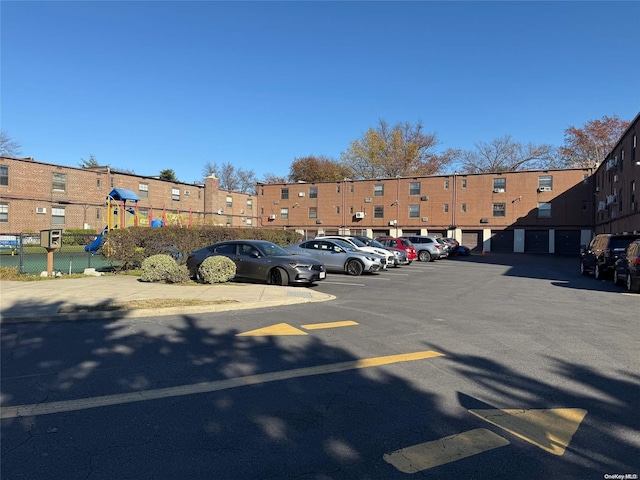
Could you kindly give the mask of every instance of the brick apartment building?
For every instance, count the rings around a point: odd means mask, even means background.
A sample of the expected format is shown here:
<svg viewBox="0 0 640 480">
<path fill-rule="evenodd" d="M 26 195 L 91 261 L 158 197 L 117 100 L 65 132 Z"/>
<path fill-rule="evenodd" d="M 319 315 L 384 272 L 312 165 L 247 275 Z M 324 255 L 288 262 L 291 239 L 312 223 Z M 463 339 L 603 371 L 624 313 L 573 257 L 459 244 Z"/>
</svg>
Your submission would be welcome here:
<svg viewBox="0 0 640 480">
<path fill-rule="evenodd" d="M 593 228 L 593 188 L 590 169 L 572 169 L 568 170 L 529 171 L 487 174 L 458 174 L 418 177 L 332 182 L 281 184 L 259 184 L 258 189 L 258 214 L 262 225 L 296 229 L 308 237 L 323 234 L 351 233 L 371 236 L 386 235 L 433 234 L 455 238 L 476 251 L 577 253 L 581 244 L 589 243 Z"/>
<path fill-rule="evenodd" d="M 603 162 L 599 165 L 594 174 L 595 198 L 596 202 L 595 213 L 595 233 L 611 233 L 640 231 L 640 155 L 637 151 L 637 138 L 640 127 L 640 114 L 638 114 L 629 126 L 616 145 Z"/>
<path fill-rule="evenodd" d="M 218 190 L 218 180 L 214 177 L 206 177 L 204 185 L 197 185 L 166 181 L 155 178 L 113 171 L 108 167 L 90 168 L 77 168 L 38 162 L 28 158 L 24 159 L 0 157 L 0 234 L 13 234 L 53 228 L 72 229 L 92 229 L 99 232 L 107 225 L 107 197 L 114 188 L 130 190 L 138 196 L 137 208 L 141 218 L 148 220 L 157 219 L 167 224 L 193 225 L 204 224 L 240 227 L 255 227 L 256 195 Z"/>
</svg>

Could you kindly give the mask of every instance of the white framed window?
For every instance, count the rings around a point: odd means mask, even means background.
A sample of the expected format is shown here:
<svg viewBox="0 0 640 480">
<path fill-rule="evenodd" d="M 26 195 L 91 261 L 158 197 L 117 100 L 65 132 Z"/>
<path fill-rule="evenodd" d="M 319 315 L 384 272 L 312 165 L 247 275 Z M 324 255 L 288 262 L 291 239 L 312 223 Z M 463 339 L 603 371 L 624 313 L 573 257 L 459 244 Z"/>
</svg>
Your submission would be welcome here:
<svg viewBox="0 0 640 480">
<path fill-rule="evenodd" d="M 310 187 L 309 190 L 309 198 L 317 198 L 318 196 L 318 188 L 316 187 Z"/>
<path fill-rule="evenodd" d="M 61 225 L 66 223 L 66 212 L 64 207 L 52 207 L 51 210 L 51 223 L 54 225 Z"/>
<path fill-rule="evenodd" d="M 384 184 L 375 184 L 374 187 L 374 196 L 384 196 Z"/>
<path fill-rule="evenodd" d="M 140 198 L 148 198 L 148 193 L 149 185 L 146 183 L 139 183 L 139 193 L 138 193 Z"/>
<path fill-rule="evenodd" d="M 253 209 L 253 201 L 252 199 L 248 199 L 247 202 L 247 210 L 250 211 Z"/>
<path fill-rule="evenodd" d="M 410 185 L 409 191 L 409 195 L 420 195 L 421 191 L 421 183 L 419 182 L 411 182 Z"/>
<path fill-rule="evenodd" d="M 226 196 L 226 206 L 228 207 L 232 207 L 233 205 L 233 200 L 232 196 Z"/>
<path fill-rule="evenodd" d="M 52 189 L 56 191 L 66 191 L 66 174 L 57 173 L 53 173 L 52 178 Z"/>
<path fill-rule="evenodd" d="M 418 204 L 414 205 L 409 205 L 409 218 L 419 218 L 420 216 L 420 206 L 421 205 Z"/>
<path fill-rule="evenodd" d="M 172 188 L 172 200 L 175 201 L 179 201 L 180 199 L 180 189 L 178 188 Z"/>
<path fill-rule="evenodd" d="M 317 219 L 317 207 L 309 207 L 309 219 Z"/>
<path fill-rule="evenodd" d="M 540 202 L 542 203 L 538 203 L 538 218 L 551 218 L 551 203 L 545 202 L 546 203 Z"/>
<path fill-rule="evenodd" d="M 506 178 L 494 178 L 493 181 L 493 191 L 497 193 L 507 192 L 506 191 Z"/>
<path fill-rule="evenodd" d="M 374 218 L 384 218 L 384 206 L 374 206 Z"/>
<path fill-rule="evenodd" d="M 289 218 L 288 213 L 289 213 L 289 209 L 287 208 L 281 208 L 280 213 L 281 219 L 287 219 Z"/>
<path fill-rule="evenodd" d="M 496 217 L 505 217 L 506 215 L 506 204 L 504 203 L 494 203 L 493 206 L 493 216 Z"/>
<path fill-rule="evenodd" d="M 8 222 L 9 204 L 4 202 L 0 203 L 0 222 Z"/>
</svg>

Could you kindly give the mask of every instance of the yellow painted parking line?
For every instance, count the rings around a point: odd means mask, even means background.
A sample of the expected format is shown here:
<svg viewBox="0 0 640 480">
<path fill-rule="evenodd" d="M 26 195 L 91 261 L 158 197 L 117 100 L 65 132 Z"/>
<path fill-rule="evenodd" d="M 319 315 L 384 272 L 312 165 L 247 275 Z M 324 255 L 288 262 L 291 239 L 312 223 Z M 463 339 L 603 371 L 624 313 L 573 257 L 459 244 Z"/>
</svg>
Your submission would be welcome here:
<svg viewBox="0 0 640 480">
<path fill-rule="evenodd" d="M 335 322 L 321 323 L 301 325 L 301 328 L 308 330 L 322 329 L 343 327 L 350 326 L 355 326 L 359 325 L 357 322 L 348 320 L 349 321 L 339 321 Z"/>
<path fill-rule="evenodd" d="M 556 409 L 491 409 L 469 410 L 469 412 L 498 427 L 546 451 L 555 455 L 563 455 L 577 429 L 587 413 L 586 410 L 575 408 L 560 408 Z"/>
<path fill-rule="evenodd" d="M 437 466 L 455 461 L 510 444 L 508 440 L 487 429 L 480 428 L 445 437 L 438 440 L 424 443 L 404 448 L 383 456 L 384 460 L 401 472 L 410 474 L 433 468 Z"/>
<path fill-rule="evenodd" d="M 285 336 L 304 335 L 308 335 L 307 333 L 292 326 L 286 323 L 282 323 L 274 325 L 237 334 L 236 336 Z"/>
<path fill-rule="evenodd" d="M 228 379 L 174 387 L 94 397 L 74 400 L 24 405 L 0 407 L 0 419 L 12 418 L 50 414 L 131 403 L 196 394 L 207 393 L 245 386 L 254 385 L 296 378 L 342 372 L 378 366 L 443 356 L 443 354 L 435 351 L 421 351 L 413 353 L 360 359 L 332 364 L 315 366 L 283 371 L 252 375 Z"/>
</svg>

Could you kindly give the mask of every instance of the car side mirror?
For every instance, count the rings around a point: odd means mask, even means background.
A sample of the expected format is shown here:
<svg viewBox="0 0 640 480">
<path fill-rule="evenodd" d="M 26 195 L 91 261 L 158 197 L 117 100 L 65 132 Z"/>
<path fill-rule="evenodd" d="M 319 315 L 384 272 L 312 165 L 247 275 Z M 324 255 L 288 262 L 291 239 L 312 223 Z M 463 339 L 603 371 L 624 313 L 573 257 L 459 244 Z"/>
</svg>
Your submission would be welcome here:
<svg viewBox="0 0 640 480">
<path fill-rule="evenodd" d="M 251 251 L 250 256 L 253 258 L 259 258 L 260 256 L 259 252 L 254 250 L 255 251 Z"/>
</svg>

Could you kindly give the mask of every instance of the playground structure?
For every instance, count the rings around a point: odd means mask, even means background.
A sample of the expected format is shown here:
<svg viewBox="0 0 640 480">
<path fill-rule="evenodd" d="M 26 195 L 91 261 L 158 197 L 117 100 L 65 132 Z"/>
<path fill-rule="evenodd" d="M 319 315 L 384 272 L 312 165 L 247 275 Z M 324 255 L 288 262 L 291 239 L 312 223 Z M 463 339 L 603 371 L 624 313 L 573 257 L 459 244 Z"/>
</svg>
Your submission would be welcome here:
<svg viewBox="0 0 640 480">
<path fill-rule="evenodd" d="M 138 206 L 139 198 L 133 191 L 119 188 L 114 188 L 107 197 L 107 224 L 101 233 L 90 244 L 85 246 L 85 251 L 92 253 L 98 252 L 104 241 L 104 235 L 115 229 L 143 226 L 148 226 L 153 228 L 162 227 L 168 224 L 180 226 L 191 226 L 192 220 L 191 212 L 189 212 L 189 217 L 185 220 L 185 215 L 178 213 L 167 213 L 165 208 L 162 209 L 162 219 L 153 219 L 153 207 L 148 208 L 148 216 L 140 212 Z"/>
</svg>

